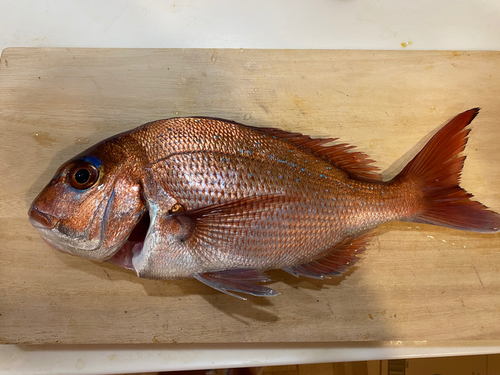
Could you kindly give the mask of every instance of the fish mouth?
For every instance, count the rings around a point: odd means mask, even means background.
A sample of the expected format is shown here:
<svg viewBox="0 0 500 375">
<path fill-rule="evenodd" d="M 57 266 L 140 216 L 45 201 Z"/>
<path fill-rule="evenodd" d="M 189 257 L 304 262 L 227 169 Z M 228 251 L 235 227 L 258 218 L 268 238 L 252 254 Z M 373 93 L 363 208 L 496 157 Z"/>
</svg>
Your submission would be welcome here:
<svg viewBox="0 0 500 375">
<path fill-rule="evenodd" d="M 149 213 L 147 210 L 132 230 L 127 240 L 117 252 L 105 261 L 123 268 L 135 271 L 132 261 L 134 255 L 138 255 L 142 250 L 144 243 L 150 224 L 150 218 Z"/>
<path fill-rule="evenodd" d="M 52 229 L 58 224 L 60 220 L 54 216 L 53 216 L 38 209 L 38 206 L 32 205 L 29 210 L 28 214 L 31 225 L 37 229 L 48 230 Z"/>
</svg>

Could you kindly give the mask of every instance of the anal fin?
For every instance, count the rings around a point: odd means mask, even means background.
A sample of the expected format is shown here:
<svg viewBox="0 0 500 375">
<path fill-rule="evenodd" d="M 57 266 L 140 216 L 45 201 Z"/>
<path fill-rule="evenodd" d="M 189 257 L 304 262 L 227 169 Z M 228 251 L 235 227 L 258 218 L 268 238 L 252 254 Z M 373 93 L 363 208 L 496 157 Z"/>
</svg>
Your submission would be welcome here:
<svg viewBox="0 0 500 375">
<path fill-rule="evenodd" d="M 337 245 L 332 249 L 330 254 L 320 259 L 304 264 L 292 267 L 283 268 L 283 270 L 297 277 L 302 276 L 319 279 L 329 278 L 329 276 L 339 276 L 345 272 L 348 268 L 352 266 L 360 259 L 357 255 L 363 253 L 371 237 L 371 233 L 365 233 L 365 234 Z"/>
<path fill-rule="evenodd" d="M 266 274 L 261 271 L 253 269 L 234 269 L 230 270 L 227 270 L 215 272 L 208 272 L 194 275 L 195 278 L 206 285 L 224 293 L 238 298 L 246 301 L 246 298 L 230 292 L 237 292 L 257 296 L 277 296 L 279 293 L 272 289 L 258 284 L 256 283 L 271 281 L 271 280 Z"/>
</svg>

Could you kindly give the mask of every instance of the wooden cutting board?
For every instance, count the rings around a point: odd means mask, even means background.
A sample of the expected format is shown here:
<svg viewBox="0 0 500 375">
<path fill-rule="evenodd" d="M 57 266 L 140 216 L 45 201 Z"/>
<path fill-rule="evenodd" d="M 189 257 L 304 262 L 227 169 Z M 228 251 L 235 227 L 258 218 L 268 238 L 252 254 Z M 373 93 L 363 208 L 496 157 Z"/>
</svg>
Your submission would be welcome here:
<svg viewBox="0 0 500 375">
<path fill-rule="evenodd" d="M 4 169 L 0 192 L 0 343 L 158 343 L 273 342 L 315 342 L 365 340 L 435 340 L 500 339 L 500 235 L 470 233 L 432 226 L 393 222 L 379 228 L 362 261 L 343 276 L 324 281 L 293 277 L 281 271 L 269 272 L 275 281 L 270 285 L 282 294 L 274 298 L 250 298 L 244 302 L 210 289 L 195 280 L 157 281 L 138 279 L 132 272 L 56 252 L 45 244 L 27 221 L 27 208 L 62 162 L 102 139 L 155 119 L 191 115 L 220 117 L 251 125 L 278 127 L 317 136 L 332 136 L 353 144 L 373 157 L 390 178 L 414 155 L 435 130 L 459 112 L 478 106 L 484 108 L 473 123 L 462 185 L 490 208 L 500 212 L 500 52 L 461 52 L 274 50 L 32 49 L 16 48 L 4 50 L 0 62 L 0 154 Z"/>
</svg>

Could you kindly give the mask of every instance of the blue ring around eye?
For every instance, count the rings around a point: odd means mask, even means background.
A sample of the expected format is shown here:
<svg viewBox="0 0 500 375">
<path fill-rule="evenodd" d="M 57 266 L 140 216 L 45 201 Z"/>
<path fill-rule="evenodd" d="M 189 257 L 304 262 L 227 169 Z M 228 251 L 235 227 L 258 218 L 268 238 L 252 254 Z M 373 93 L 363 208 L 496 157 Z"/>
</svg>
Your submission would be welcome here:
<svg viewBox="0 0 500 375">
<path fill-rule="evenodd" d="M 102 164 L 102 162 L 97 158 L 92 156 L 88 156 L 83 158 L 82 159 L 82 160 L 88 162 L 92 164 L 97 168 L 99 168 Z"/>
</svg>

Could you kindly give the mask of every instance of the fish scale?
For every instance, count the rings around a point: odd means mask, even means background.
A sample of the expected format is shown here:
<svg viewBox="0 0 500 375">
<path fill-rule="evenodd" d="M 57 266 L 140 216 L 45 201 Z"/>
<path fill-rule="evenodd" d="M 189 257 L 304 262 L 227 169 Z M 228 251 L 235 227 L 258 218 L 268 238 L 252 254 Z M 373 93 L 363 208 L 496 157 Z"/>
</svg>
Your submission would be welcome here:
<svg viewBox="0 0 500 375">
<path fill-rule="evenodd" d="M 320 278 L 330 275 L 338 275 L 354 264 L 365 249 L 374 228 L 386 222 L 398 220 L 438 225 L 479 232 L 499 232 L 500 216 L 476 201 L 458 185 L 465 157 L 459 155 L 464 149 L 469 131 L 466 127 L 478 113 L 477 108 L 458 115 L 440 130 L 394 179 L 384 182 L 364 153 L 350 151 L 352 146 L 337 143 L 328 145 L 333 139 L 316 139 L 275 129 L 249 127 L 228 121 L 206 118 L 177 118 L 152 122 L 99 143 L 64 164 L 50 183 L 34 201 L 29 212 L 30 220 L 48 243 L 60 250 L 94 260 L 106 261 L 135 271 L 139 277 L 159 279 L 179 279 L 192 277 L 225 293 L 239 292 L 261 296 L 277 295 L 275 291 L 259 284 L 269 279 L 262 271 L 280 268 L 294 275 Z"/>
</svg>

